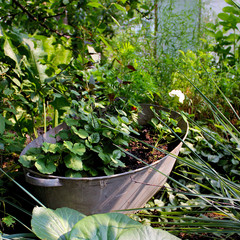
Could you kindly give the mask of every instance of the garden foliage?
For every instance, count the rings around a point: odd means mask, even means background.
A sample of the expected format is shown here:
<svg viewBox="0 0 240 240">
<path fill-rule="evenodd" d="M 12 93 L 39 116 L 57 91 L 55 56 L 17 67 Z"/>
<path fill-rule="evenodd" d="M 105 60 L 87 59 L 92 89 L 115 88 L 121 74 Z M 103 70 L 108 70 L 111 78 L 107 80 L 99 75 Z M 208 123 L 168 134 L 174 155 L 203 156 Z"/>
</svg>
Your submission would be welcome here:
<svg viewBox="0 0 240 240">
<path fill-rule="evenodd" d="M 186 50 L 185 46 L 174 49 L 175 56 L 164 51 L 165 45 L 173 43 L 166 33 L 175 33 L 171 26 L 173 18 L 178 20 L 180 26 L 178 34 L 184 35 L 187 29 L 183 27 L 188 13 L 174 15 L 166 6 L 164 18 L 168 24 L 152 29 L 155 6 L 148 1 L 124 0 L 117 1 L 111 0 L 52 1 L 13 1 L 0 1 L 0 115 L 0 138 L 1 166 L 13 177 L 17 176 L 19 166 L 15 160 L 25 145 L 40 134 L 64 121 L 64 116 L 70 113 L 70 105 L 78 100 L 85 101 L 89 95 L 94 96 L 90 105 L 92 107 L 97 101 L 107 107 L 114 102 L 117 109 L 125 104 L 135 110 L 139 101 L 155 103 L 183 112 L 184 117 L 190 122 L 190 131 L 174 170 L 165 188 L 151 200 L 143 211 L 132 217 L 149 224 L 166 229 L 183 238 L 193 239 L 197 234 L 199 238 L 206 235 L 215 239 L 233 239 L 239 237 L 239 212 L 240 136 L 239 97 L 240 93 L 239 70 L 239 23 L 240 7 L 234 0 L 225 0 L 228 4 L 218 16 L 218 21 L 207 24 L 203 23 L 200 33 L 201 39 L 195 39 L 191 49 Z M 1 205 L 3 209 L 2 222 L 7 226 L 12 226 L 15 218 L 7 214 L 9 195 L 6 186 L 7 178 L 2 178 L 0 183 Z M 89 129 L 79 132 L 73 123 L 66 122 L 74 133 L 84 140 L 84 135 L 90 139 L 88 147 L 100 152 L 100 148 L 96 147 L 98 136 Z M 180 90 L 185 96 L 183 103 L 179 102 L 179 97 L 170 97 L 172 90 Z M 63 151 L 71 151 L 78 157 L 83 156 L 74 147 L 66 143 Z M 74 158 L 65 161 L 74 171 L 84 166 L 75 165 Z M 112 125 L 115 121 L 110 117 L 100 123 Z M 81 219 L 89 223 L 99 217 L 92 216 Z M 48 155 L 54 150 L 49 146 L 44 147 Z M 107 161 L 112 158 L 110 153 L 108 157 L 101 155 Z M 19 199 L 15 198 L 13 202 L 18 206 Z M 118 120 L 120 126 L 126 122 Z M 79 231 L 79 227 L 74 227 L 75 231 Z M 162 19 L 159 11 L 158 19 Z M 46 173 L 52 172 L 47 168 Z"/>
</svg>

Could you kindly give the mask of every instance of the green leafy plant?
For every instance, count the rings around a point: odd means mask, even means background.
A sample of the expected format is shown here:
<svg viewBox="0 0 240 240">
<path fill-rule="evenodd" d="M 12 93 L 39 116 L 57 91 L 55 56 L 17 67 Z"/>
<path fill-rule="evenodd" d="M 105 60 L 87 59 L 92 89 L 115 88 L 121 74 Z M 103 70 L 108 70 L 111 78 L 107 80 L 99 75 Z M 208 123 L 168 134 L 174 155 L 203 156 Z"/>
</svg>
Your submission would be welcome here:
<svg viewBox="0 0 240 240">
<path fill-rule="evenodd" d="M 24 166 L 29 168 L 35 166 L 40 173 L 51 174 L 56 172 L 61 175 L 75 177 L 103 175 L 111 175 L 119 166 L 124 167 L 124 163 L 119 159 L 126 155 L 118 149 L 116 145 L 127 147 L 130 141 L 130 133 L 138 134 L 131 126 L 132 121 L 123 110 L 116 110 L 117 114 L 104 113 L 104 106 L 94 101 L 94 99 L 90 99 L 88 100 L 74 101 L 69 115 L 64 118 L 64 121 L 67 127 L 54 137 L 62 139 L 54 143 L 50 143 L 44 142 L 41 148 L 30 148 L 26 154 L 21 156 L 19 160 Z"/>
<path fill-rule="evenodd" d="M 156 116 L 156 118 L 152 118 L 151 120 L 151 124 L 153 125 L 155 130 L 158 134 L 157 133 L 158 137 L 155 146 L 156 147 L 157 147 L 159 143 L 170 143 L 174 138 L 176 141 L 176 137 L 172 133 L 172 130 L 175 134 L 180 133 L 182 133 L 182 131 L 180 127 L 178 125 L 178 120 L 176 119 L 171 118 L 170 113 L 162 110 L 157 113 L 154 109 L 155 108 L 151 108 L 154 113 Z"/>
<path fill-rule="evenodd" d="M 41 239 L 55 240 L 60 239 L 72 239 L 70 240 L 79 239 L 103 239 L 107 240 L 118 239 L 159 239 L 157 240 L 166 239 L 173 240 L 178 238 L 165 231 L 158 229 L 154 229 L 148 226 L 145 226 L 120 213 L 109 213 L 86 216 L 74 210 L 67 208 L 60 208 L 55 210 L 39 207 L 34 208 L 31 224 L 33 232 Z"/>
<path fill-rule="evenodd" d="M 226 67 L 226 64 L 229 64 L 230 66 L 234 66 L 239 63 L 239 38 L 240 34 L 239 32 L 238 25 L 240 22 L 239 18 L 240 14 L 240 6 L 236 3 L 233 0 L 227 1 L 228 5 L 222 9 L 222 12 L 218 14 L 218 21 L 216 24 L 212 23 L 207 23 L 208 30 L 208 34 L 215 38 L 215 43 L 210 45 L 210 49 L 218 55 L 219 59 L 219 64 L 222 68 Z"/>
</svg>

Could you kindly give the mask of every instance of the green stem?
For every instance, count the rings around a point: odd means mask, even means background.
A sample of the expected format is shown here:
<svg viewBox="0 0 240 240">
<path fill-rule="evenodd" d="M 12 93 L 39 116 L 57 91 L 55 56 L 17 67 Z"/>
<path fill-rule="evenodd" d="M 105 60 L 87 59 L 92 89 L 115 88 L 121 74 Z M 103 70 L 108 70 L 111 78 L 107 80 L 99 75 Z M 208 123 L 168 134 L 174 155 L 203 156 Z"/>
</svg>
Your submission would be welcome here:
<svg viewBox="0 0 240 240">
<path fill-rule="evenodd" d="M 45 134 L 47 129 L 46 116 L 46 107 L 45 98 L 43 98 L 43 111 L 44 117 L 43 115 L 44 119 L 44 132 Z"/>
<path fill-rule="evenodd" d="M 54 112 L 54 127 L 57 127 L 58 126 L 58 122 L 59 114 L 57 109 L 55 109 Z"/>
</svg>

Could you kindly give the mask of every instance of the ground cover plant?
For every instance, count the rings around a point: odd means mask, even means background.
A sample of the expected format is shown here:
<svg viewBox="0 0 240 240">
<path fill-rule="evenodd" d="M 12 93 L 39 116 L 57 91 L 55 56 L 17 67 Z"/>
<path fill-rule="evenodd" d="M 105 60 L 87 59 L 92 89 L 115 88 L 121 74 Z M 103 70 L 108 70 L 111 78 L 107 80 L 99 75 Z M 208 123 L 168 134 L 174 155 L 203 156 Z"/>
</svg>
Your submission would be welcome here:
<svg viewBox="0 0 240 240">
<path fill-rule="evenodd" d="M 218 22 L 207 25 L 207 38 L 203 39 L 199 49 L 188 51 L 180 51 L 175 59 L 167 55 L 157 57 L 154 46 L 155 36 L 149 27 L 154 15 L 154 6 L 136 1 L 80 1 L 61 1 L 57 4 L 52 1 L 32 2 L 15 1 L 2 1 L 0 9 L 1 25 L 0 51 L 1 61 L 0 89 L 1 93 L 0 130 L 1 168 L 14 179 L 20 180 L 20 186 L 24 186 L 22 175 L 17 162 L 18 155 L 26 144 L 49 127 L 58 125 L 63 119 L 64 114 L 70 109 L 70 103 L 72 99 L 86 98 L 87 93 L 96 91 L 91 86 L 96 85 L 104 93 L 95 96 L 105 101 L 116 101 L 121 95 L 134 111 L 137 106 L 135 100 L 153 102 L 179 111 L 183 109 L 183 114 L 190 124 L 190 131 L 174 170 L 170 177 L 167 185 L 147 204 L 145 208 L 132 218 L 156 228 L 164 229 L 184 239 L 238 239 L 240 230 L 239 221 L 239 176 L 240 172 L 239 163 L 239 123 L 239 31 L 237 25 L 239 21 L 239 6 L 235 1 L 227 0 L 229 6 L 223 9 Z M 7 233 L 18 232 L 16 222 L 21 220 L 14 217 L 13 205 L 30 216 L 34 203 L 27 198 L 27 194 L 19 193 L 26 199 L 20 199 L 12 193 L 16 190 L 11 181 L 1 173 L 1 217 L 3 225 L 2 231 Z M 92 46 L 102 56 L 100 64 L 93 60 L 93 54 L 88 51 L 88 46 Z M 181 90 L 185 97 L 183 103 L 179 102 L 178 96 L 172 97 L 168 94 L 173 90 Z M 137 25 L 140 31 L 128 28 L 128 22 Z M 163 48 L 157 51 L 164 53 Z M 29 222 L 23 223 L 30 227 Z M 166 150 L 158 149 L 161 153 Z M 115 102 L 121 106 L 122 102 Z M 41 132 L 37 131 L 41 126 Z M 76 15 L 80 18 L 71 17 Z"/>
</svg>

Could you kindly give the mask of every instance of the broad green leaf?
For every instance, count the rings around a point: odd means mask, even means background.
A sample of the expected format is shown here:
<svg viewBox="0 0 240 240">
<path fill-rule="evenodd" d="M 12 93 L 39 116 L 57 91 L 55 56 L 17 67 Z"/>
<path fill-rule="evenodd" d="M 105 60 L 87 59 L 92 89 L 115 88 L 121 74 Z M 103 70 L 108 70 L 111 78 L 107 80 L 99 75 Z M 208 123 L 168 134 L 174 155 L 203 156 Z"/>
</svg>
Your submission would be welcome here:
<svg viewBox="0 0 240 240">
<path fill-rule="evenodd" d="M 13 60 L 15 61 L 17 69 L 20 71 L 21 71 L 21 69 L 19 63 L 20 61 L 17 50 L 16 49 L 13 45 L 10 39 L 6 36 L 4 44 L 4 54 L 9 57 Z"/>
<path fill-rule="evenodd" d="M 93 1 L 94 2 L 90 2 L 86 5 L 93 7 L 98 8 L 102 7 L 100 8 L 104 8 L 105 7 L 101 4 L 97 2 Z"/>
<path fill-rule="evenodd" d="M 126 117 L 127 117 L 126 111 L 125 113 L 123 110 L 120 110 L 116 109 L 117 112 L 122 115 Z"/>
<path fill-rule="evenodd" d="M 75 143 L 72 148 L 71 151 L 72 152 L 75 154 L 79 155 L 80 156 L 81 156 L 85 153 L 86 149 L 84 145 L 80 143 Z"/>
<path fill-rule="evenodd" d="M 239 10 L 234 7 L 227 6 L 223 8 L 222 11 L 225 12 L 236 14 L 239 14 L 240 13 Z"/>
<path fill-rule="evenodd" d="M 103 151 L 102 147 L 99 145 L 95 145 L 92 149 L 92 151 L 94 151 L 98 153 Z"/>
<path fill-rule="evenodd" d="M 42 144 L 42 150 L 46 153 L 51 152 L 49 153 L 54 153 L 58 152 L 61 148 L 61 144 L 57 143 L 53 144 L 55 143 L 51 143 L 45 142 Z"/>
<path fill-rule="evenodd" d="M 19 87 L 21 87 L 21 83 L 20 82 L 17 78 L 13 77 L 10 79 Z"/>
<path fill-rule="evenodd" d="M 35 160 L 36 162 L 36 157 L 24 155 L 23 155 L 21 156 L 20 156 L 18 161 L 25 167 L 27 168 L 31 168 L 34 164 Z"/>
<path fill-rule="evenodd" d="M 141 227 L 141 224 L 124 215 L 125 214 L 115 213 L 107 213 L 105 214 L 98 214 L 86 217 L 79 221 L 73 228 L 69 236 L 71 240 L 84 239 L 98 240 L 101 239 L 108 240 L 119 239 L 120 235 L 124 233 L 123 232 L 127 230 L 134 229 L 140 225 Z"/>
<path fill-rule="evenodd" d="M 123 116 L 122 118 L 121 116 L 122 121 L 127 124 L 129 123 L 129 119 L 128 118 Z"/>
<path fill-rule="evenodd" d="M 118 239 L 119 240 L 133 240 L 131 239 L 138 240 L 180 240 L 180 239 L 173 235 L 167 232 L 160 229 L 155 229 L 149 226 L 146 226 L 143 225 L 139 226 L 135 227 L 137 228 L 127 230 L 122 233 Z"/>
<path fill-rule="evenodd" d="M 64 159 L 64 161 L 67 167 L 76 171 L 84 170 L 83 169 L 83 164 L 81 158 L 76 155 L 72 154 L 67 155 Z"/>
<path fill-rule="evenodd" d="M 30 39 L 29 38 L 25 38 L 24 37 L 23 42 L 25 45 L 27 44 L 29 48 L 30 56 L 27 61 L 27 62 L 28 63 L 24 62 L 30 73 L 31 71 L 32 75 L 31 81 L 32 81 L 38 85 L 44 83 L 45 79 L 49 78 L 48 77 L 45 72 L 48 66 L 41 64 L 40 59 L 44 58 L 43 57 L 43 54 L 45 54 L 43 50 L 42 43 L 40 42 L 34 42 Z"/>
<path fill-rule="evenodd" d="M 88 138 L 89 142 L 92 143 L 98 143 L 100 141 L 100 137 L 99 133 L 96 132 L 96 133 L 91 134 Z"/>
<path fill-rule="evenodd" d="M 8 88 L 6 88 L 3 92 L 4 94 L 8 96 L 14 93 L 14 90 L 12 90 Z"/>
<path fill-rule="evenodd" d="M 100 152 L 98 155 L 103 161 L 106 165 L 107 164 L 111 161 L 111 159 L 110 155 L 103 152 Z"/>
<path fill-rule="evenodd" d="M 228 21 L 229 19 L 229 15 L 225 13 L 219 13 L 218 16 L 221 20 Z"/>
<path fill-rule="evenodd" d="M 118 125 L 119 123 L 118 119 L 115 117 L 110 117 L 109 119 L 112 124 L 114 125 Z"/>
<path fill-rule="evenodd" d="M 41 239 L 54 240 L 69 240 L 69 233 L 75 224 L 79 221 L 85 217 L 86 216 L 82 214 L 75 210 L 67 208 L 61 208 L 54 210 L 53 210 L 46 208 L 40 207 L 36 207 L 33 209 L 33 213 L 31 223 L 32 229 L 35 234 Z"/>
<path fill-rule="evenodd" d="M 126 12 L 126 9 L 122 6 L 116 3 L 113 3 L 113 4 L 117 9 L 121 11 Z"/>
<path fill-rule="evenodd" d="M 86 139 L 88 136 L 88 132 L 83 129 L 81 129 L 77 130 L 76 127 L 72 126 L 71 127 L 71 128 L 75 134 L 79 137 L 83 139 Z"/>
<path fill-rule="evenodd" d="M 104 135 L 102 136 L 104 136 L 111 139 L 114 135 L 113 135 L 112 131 L 108 130 L 104 130 L 102 134 Z"/>
<path fill-rule="evenodd" d="M 65 118 L 64 121 L 68 126 L 78 126 L 79 124 L 78 120 L 70 118 Z"/>
<path fill-rule="evenodd" d="M 112 156 L 114 159 L 118 159 L 121 158 L 122 154 L 121 150 L 117 150 L 119 149 L 115 150 L 114 149 Z"/>
<path fill-rule="evenodd" d="M 126 165 L 121 161 L 117 159 L 114 159 L 111 157 L 112 162 L 109 164 L 114 167 L 115 167 L 115 168 L 119 166 L 122 167 L 126 167 Z"/>
<path fill-rule="evenodd" d="M 235 6 L 234 2 L 231 0 L 226 0 L 224 1 L 230 5 Z"/>
<path fill-rule="evenodd" d="M 44 174 L 51 174 L 55 172 L 56 170 L 55 160 L 59 157 L 57 156 L 46 156 L 45 158 L 41 158 L 39 159 L 35 162 L 35 166 L 38 170 L 40 172 Z"/>
<path fill-rule="evenodd" d="M 73 146 L 73 143 L 69 141 L 64 141 L 63 144 L 67 149 L 71 151 Z"/>
</svg>

